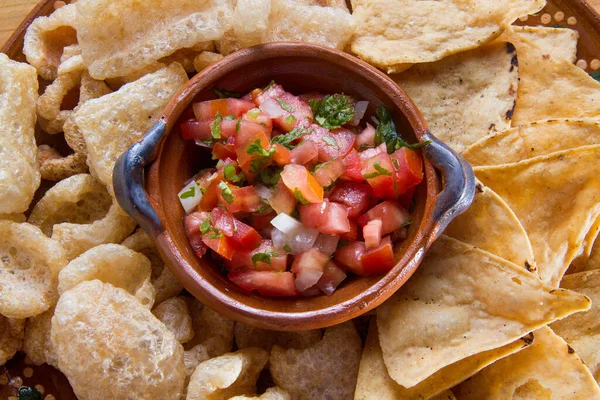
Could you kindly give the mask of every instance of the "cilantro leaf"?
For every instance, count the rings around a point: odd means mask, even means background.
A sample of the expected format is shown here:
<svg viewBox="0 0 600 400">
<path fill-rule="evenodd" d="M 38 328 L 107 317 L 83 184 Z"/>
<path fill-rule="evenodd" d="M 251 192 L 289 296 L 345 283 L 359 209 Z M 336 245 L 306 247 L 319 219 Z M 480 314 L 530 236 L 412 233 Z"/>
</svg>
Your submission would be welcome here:
<svg viewBox="0 0 600 400">
<path fill-rule="evenodd" d="M 253 159 L 250 164 L 250 172 L 255 173 L 259 173 L 271 159 L 276 150 L 274 146 L 267 150 L 263 148 L 259 139 L 249 145 L 246 150 L 246 154 L 257 154 L 258 156 Z"/>
<path fill-rule="evenodd" d="M 272 81 L 262 90 L 265 91 L 266 91 L 277 84 L 276 83 L 274 80 L 270 80 Z"/>
<path fill-rule="evenodd" d="M 294 193 L 294 197 L 303 205 L 309 205 L 309 203 L 304 197 L 300 190 L 297 188 L 295 188 Z"/>
<path fill-rule="evenodd" d="M 236 125 L 236 133 L 237 135 L 240 131 L 242 119 L 240 116 L 237 120 Z"/>
<path fill-rule="evenodd" d="M 283 120 L 288 124 L 293 124 L 296 120 L 297 119 L 293 116 L 295 115 L 290 114 Z"/>
<path fill-rule="evenodd" d="M 257 253 L 253 255 L 251 259 L 254 266 L 256 267 L 258 262 L 263 262 L 269 265 L 271 265 L 271 257 L 277 257 L 280 255 L 279 254 L 272 252 L 266 251 L 268 252 L 262 253 Z"/>
<path fill-rule="evenodd" d="M 208 233 L 211 228 L 211 224 L 210 219 L 205 219 L 200 226 L 200 231 L 204 234 Z"/>
<path fill-rule="evenodd" d="M 261 171 L 257 177 L 257 180 L 261 182 L 267 186 L 275 186 L 279 182 L 282 169 L 277 167 L 267 167 Z"/>
<path fill-rule="evenodd" d="M 376 113 L 379 123 L 376 129 L 375 138 L 375 144 L 376 146 L 382 143 L 386 143 L 388 153 L 391 154 L 402 147 L 406 147 L 412 149 L 420 148 L 432 142 L 428 141 L 414 144 L 410 144 L 403 139 L 398 133 L 392 119 L 390 111 L 381 105 L 376 111 Z"/>
<path fill-rule="evenodd" d="M 189 189 L 182 193 L 181 192 L 180 198 L 182 199 L 193 198 L 195 195 L 195 186 L 191 186 Z"/>
<path fill-rule="evenodd" d="M 234 183 L 237 183 L 244 180 L 246 178 L 245 177 L 242 171 L 240 174 L 236 174 L 236 170 L 234 166 L 231 164 L 227 164 L 223 169 L 223 171 L 225 179 L 230 181 Z"/>
<path fill-rule="evenodd" d="M 284 250 L 289 253 L 291 253 L 292 249 L 291 248 L 287 243 L 285 246 L 284 244 L 283 250 Z"/>
<path fill-rule="evenodd" d="M 293 149 L 292 141 L 293 142 L 299 139 L 308 134 L 309 134 L 313 131 L 307 128 L 296 127 L 286 134 L 276 136 L 272 138 L 271 143 L 274 144 L 280 144 L 289 149 Z"/>
<path fill-rule="evenodd" d="M 354 116 L 354 109 L 347 97 L 342 94 L 335 94 L 326 96 L 319 100 L 309 100 L 310 105 L 315 119 L 323 128 L 332 129 L 338 128 L 351 120 Z"/>
<path fill-rule="evenodd" d="M 286 111 L 290 113 L 293 113 L 294 111 L 290 104 L 279 98 L 276 98 L 277 103 Z"/>
<path fill-rule="evenodd" d="M 223 199 L 228 203 L 231 204 L 234 202 L 234 196 L 231 190 L 227 184 L 223 181 L 221 181 L 218 186 L 219 189 L 221 189 Z"/>
<path fill-rule="evenodd" d="M 328 136 L 324 136 L 323 135 L 322 140 L 330 146 L 335 147 L 338 151 L 339 149 L 339 147 L 336 141 L 332 138 Z"/>
<path fill-rule="evenodd" d="M 217 112 L 215 120 L 210 124 L 211 135 L 212 133 L 213 138 L 217 139 L 221 139 L 221 123 L 223 119 L 222 114 L 218 113 Z"/>
<path fill-rule="evenodd" d="M 214 88 L 213 91 L 216 96 L 220 99 L 227 98 L 238 98 L 238 99 L 242 97 L 242 94 L 237 92 L 231 91 L 225 90 L 227 89 Z"/>
<path fill-rule="evenodd" d="M 256 119 L 260 114 L 261 110 L 257 108 L 254 108 L 250 110 L 245 113 L 252 119 Z"/>
<path fill-rule="evenodd" d="M 387 176 L 392 176 L 392 172 L 382 167 L 381 166 L 379 161 L 376 161 L 373 166 L 377 172 L 378 172 L 382 175 Z"/>
</svg>

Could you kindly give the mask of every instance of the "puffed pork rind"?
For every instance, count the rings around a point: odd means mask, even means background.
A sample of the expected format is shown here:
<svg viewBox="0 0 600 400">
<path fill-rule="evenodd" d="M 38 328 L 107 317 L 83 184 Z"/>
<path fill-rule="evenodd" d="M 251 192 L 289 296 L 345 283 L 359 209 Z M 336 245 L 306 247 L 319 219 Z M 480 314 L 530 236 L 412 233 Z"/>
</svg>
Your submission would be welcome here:
<svg viewBox="0 0 600 400">
<path fill-rule="evenodd" d="M 85 0 L 77 2 L 77 35 L 81 47 L 83 60 L 88 67 L 91 76 L 99 80 L 126 75 L 141 69 L 162 58 L 170 55 L 179 49 L 191 47 L 201 42 L 220 39 L 225 31 L 229 29 L 231 22 L 232 7 L 228 2 L 217 0 L 156 0 L 146 1 L 128 0 L 116 2 L 108 0 Z"/>
<path fill-rule="evenodd" d="M 186 73 L 179 64 L 174 63 L 169 66 L 147 75 L 134 82 L 125 85 L 115 92 L 86 102 L 73 114 L 74 122 L 85 140 L 88 153 L 87 161 L 91 172 L 97 179 L 111 190 L 113 168 L 119 156 L 133 144 L 143 137 L 158 119 L 171 98 L 188 79 Z"/>
<path fill-rule="evenodd" d="M 92 248 L 71 261 L 60 271 L 58 281 L 58 290 L 60 295 L 84 281 L 99 280 L 105 283 L 109 283 L 116 287 L 121 288 L 137 298 L 145 307 L 151 308 L 154 303 L 154 289 L 150 282 L 151 269 L 150 262 L 145 256 L 121 245 L 115 244 L 103 244 Z"/>
<path fill-rule="evenodd" d="M 286 349 L 290 348 L 299 349 L 304 349 L 312 346 L 318 343 L 322 337 L 322 331 L 316 330 L 286 332 L 267 330 L 250 326 L 236 321 L 234 329 L 234 335 L 236 344 L 238 348 L 255 347 L 259 347 L 270 351 L 275 344 Z"/>
<path fill-rule="evenodd" d="M 26 57 L 28 63 L 34 66 L 40 76 L 44 79 L 50 81 L 54 80 L 57 75 L 57 68 L 60 63 L 64 48 L 77 43 L 77 39 L 75 27 L 76 23 L 76 12 L 74 4 L 69 4 L 58 9 L 49 16 L 42 16 L 35 19 L 27 29 L 24 39 L 23 51 Z"/>
<path fill-rule="evenodd" d="M 232 397 L 228 400 L 291 400 L 291 395 L 285 390 L 278 387 L 269 387 L 262 395 L 258 396 L 238 396 Z"/>
<path fill-rule="evenodd" d="M 35 192 L 39 186 L 41 177 L 38 168 L 34 132 L 36 120 L 35 105 L 38 95 L 38 85 L 37 74 L 34 68 L 26 64 L 12 61 L 4 54 L 0 53 L 0 197 L 0 213 L 21 213 L 27 210 Z"/>
<path fill-rule="evenodd" d="M 187 307 L 186 301 L 180 297 L 173 297 L 157 305 L 152 311 L 152 312 L 175 336 L 180 343 L 184 343 L 192 339 L 194 335 L 192 320 Z"/>
<path fill-rule="evenodd" d="M 259 375 L 269 359 L 269 353 L 263 349 L 257 348 L 246 348 L 233 353 L 228 353 L 212 359 L 205 361 L 198 365 L 191 377 L 187 392 L 186 400 L 226 400 L 234 396 L 245 395 L 252 395 L 256 393 L 256 383 Z"/>
<path fill-rule="evenodd" d="M 56 355 L 51 340 L 51 320 L 54 314 L 54 307 L 42 313 L 26 320 L 24 337 L 22 350 L 26 353 L 26 362 L 35 365 L 41 365 L 45 363 L 55 366 L 57 365 Z"/>
<path fill-rule="evenodd" d="M 24 334 L 25 320 L 23 319 L 16 319 L 8 318 L 0 314 L 0 366 L 4 365 L 9 360 L 14 356 L 19 349 L 20 349 Z"/>
<path fill-rule="evenodd" d="M 54 226 L 66 222 L 74 224 L 89 224 L 106 216 L 112 204 L 112 198 L 106 191 L 105 187 L 88 174 L 78 174 L 65 179 L 57 183 L 45 193 L 41 200 L 37 202 L 28 218 L 28 222 L 40 228 L 45 235 L 52 236 Z"/>
<path fill-rule="evenodd" d="M 0 222 L 0 284 L 0 314 L 10 318 L 28 318 L 44 312 L 55 304 L 58 298 L 57 285 L 59 272 L 66 264 L 65 252 L 59 243 L 47 237 L 36 227 L 27 223 L 17 223 L 5 220 Z"/>
<path fill-rule="evenodd" d="M 65 374 L 79 399 L 179 399 L 183 390 L 185 376 L 183 370 L 183 349 L 172 333 L 144 306 L 139 301 L 124 290 L 97 280 L 82 283 L 62 294 L 57 304 L 51 327 L 51 339 L 57 355 L 58 367 Z"/>
</svg>

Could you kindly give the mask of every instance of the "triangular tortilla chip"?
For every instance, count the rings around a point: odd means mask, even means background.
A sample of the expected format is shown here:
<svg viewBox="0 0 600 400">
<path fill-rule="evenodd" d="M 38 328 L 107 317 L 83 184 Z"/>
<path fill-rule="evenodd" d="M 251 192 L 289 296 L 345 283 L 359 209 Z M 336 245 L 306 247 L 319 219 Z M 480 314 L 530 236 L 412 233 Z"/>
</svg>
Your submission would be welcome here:
<svg viewBox="0 0 600 400">
<path fill-rule="evenodd" d="M 458 152 L 463 151 L 466 147 L 491 133 L 509 129 L 516 97 L 518 82 L 518 71 L 515 48 L 508 43 L 494 43 L 477 49 L 454 55 L 434 63 L 420 64 L 401 74 L 392 76 L 395 81 L 411 98 L 423 115 L 434 135 Z"/>
<path fill-rule="evenodd" d="M 522 125 L 483 139 L 467 148 L 462 155 L 474 166 L 489 166 L 516 162 L 539 156 L 551 154 L 551 153 L 588 145 L 600 144 L 600 119 L 556 119 L 534 122 L 530 124 Z"/>
<path fill-rule="evenodd" d="M 537 328 L 578 311 L 588 310 L 591 302 L 585 296 L 561 289 L 554 289 L 543 284 L 537 276 L 520 267 L 489 253 L 443 235 L 431 248 L 421 266 L 404 286 L 386 302 L 377 309 L 377 320 L 381 347 L 389 374 L 396 382 L 407 388 L 415 386 L 443 368 L 473 355 L 509 344 Z"/>
<path fill-rule="evenodd" d="M 593 270 L 600 269 L 600 242 L 599 242 L 594 244 L 594 245 L 589 256 L 583 255 L 574 260 L 567 272 L 570 274 L 580 272 Z"/>
<path fill-rule="evenodd" d="M 513 118 L 513 126 L 521 125 L 541 120 L 553 118 L 570 118 L 597 117 L 600 113 L 600 83 L 593 79 L 583 70 L 564 59 L 551 56 L 527 40 L 508 29 L 500 38 L 500 40 L 508 41 L 514 44 L 517 49 L 519 64 L 519 86 L 516 106 Z"/>
<path fill-rule="evenodd" d="M 588 370 L 571 347 L 548 327 L 544 327 L 534 332 L 534 341 L 533 345 L 522 351 L 501 360 L 486 368 L 469 380 L 453 389 L 454 393 L 462 400 L 501 399 L 556 399 L 587 400 L 600 398 L 600 389 Z"/>
<path fill-rule="evenodd" d="M 494 254 L 526 269 L 531 272 L 536 270 L 532 246 L 527 234 L 517 217 L 507 204 L 491 189 L 478 182 L 476 186 L 475 196 L 472 204 L 466 212 L 456 218 L 448 227 L 445 232 L 446 235 Z"/>
<path fill-rule="evenodd" d="M 571 345 L 584 362 L 594 376 L 596 380 L 600 380 L 600 270 L 594 270 L 565 276 L 561 282 L 561 287 L 581 293 L 589 297 L 592 301 L 592 308 L 588 311 L 584 313 L 579 313 L 568 317 L 551 325 L 552 329 L 560 336 Z"/>
<path fill-rule="evenodd" d="M 579 253 L 585 238 L 600 214 L 600 162 L 600 145 L 582 147 L 535 158 L 516 163 L 495 166 L 474 168 L 476 176 L 505 200 L 520 220 L 527 233 L 532 244 L 539 274 L 543 282 L 557 287 L 562 276 L 571 262 Z"/>
<path fill-rule="evenodd" d="M 577 48 L 579 34 L 576 30 L 568 28 L 563 28 L 540 26 L 513 26 L 514 31 L 520 36 L 536 45 L 545 53 L 557 57 L 563 58 L 572 63 L 576 62 Z"/>
<path fill-rule="evenodd" d="M 444 368 L 414 387 L 407 389 L 396 383 L 389 375 L 385 365 L 379 341 L 376 321 L 374 317 L 370 322 L 369 330 L 359 369 L 357 385 L 354 400 L 399 400 L 428 399 L 436 395 L 444 396 L 448 388 L 452 387 L 478 372 L 483 368 L 499 359 L 514 353 L 531 344 L 530 337 L 521 339 L 499 348 L 474 355 Z"/>
</svg>

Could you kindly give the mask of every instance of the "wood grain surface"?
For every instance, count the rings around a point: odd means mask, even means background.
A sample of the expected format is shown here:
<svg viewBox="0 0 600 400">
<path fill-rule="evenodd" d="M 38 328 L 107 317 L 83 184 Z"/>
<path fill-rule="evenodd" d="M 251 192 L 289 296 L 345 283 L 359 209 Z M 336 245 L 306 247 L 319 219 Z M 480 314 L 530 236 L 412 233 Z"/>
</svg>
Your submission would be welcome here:
<svg viewBox="0 0 600 400">
<path fill-rule="evenodd" d="M 38 1 L 39 0 L 0 0 L 0 45 L 5 43 L 12 33 L 26 16 L 33 8 Z M 600 0 L 586 0 L 586 1 L 600 13 Z"/>
</svg>

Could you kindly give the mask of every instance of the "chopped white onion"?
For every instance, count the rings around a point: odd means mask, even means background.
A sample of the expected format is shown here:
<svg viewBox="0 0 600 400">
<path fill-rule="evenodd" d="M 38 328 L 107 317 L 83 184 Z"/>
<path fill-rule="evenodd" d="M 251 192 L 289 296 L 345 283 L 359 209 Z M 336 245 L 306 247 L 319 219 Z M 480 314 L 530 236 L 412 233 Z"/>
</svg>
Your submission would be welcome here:
<svg viewBox="0 0 600 400">
<path fill-rule="evenodd" d="M 273 193 L 270 189 L 265 186 L 261 184 L 256 184 L 255 187 L 257 194 L 262 198 L 266 200 L 270 199 L 273 195 Z"/>
<path fill-rule="evenodd" d="M 323 274 L 323 272 L 315 269 L 303 268 L 296 276 L 295 284 L 297 289 L 301 292 L 303 292 L 307 289 L 315 285 L 319 280 Z"/>
<path fill-rule="evenodd" d="M 259 107 L 262 111 L 270 117 L 273 118 L 277 118 L 281 117 L 285 115 L 285 112 L 279 104 L 273 99 L 269 99 L 265 101 L 259 106 Z"/>
<path fill-rule="evenodd" d="M 338 244 L 340 239 L 339 236 L 319 234 L 315 243 L 314 242 L 314 247 L 323 253 L 329 256 L 333 255 L 333 254 L 337 249 Z"/>
<path fill-rule="evenodd" d="M 315 228 L 307 228 L 303 227 L 294 233 L 287 235 L 278 229 L 274 228 L 271 232 L 271 238 L 273 245 L 276 249 L 282 249 L 286 248 L 291 254 L 295 255 L 301 252 L 313 248 L 316 240 L 319 234 L 318 230 Z"/>
<path fill-rule="evenodd" d="M 276 228 L 282 232 L 287 235 L 293 235 L 296 231 L 300 230 L 305 227 L 302 223 L 290 216 L 284 213 L 281 213 L 271 220 L 271 224 Z"/>
<path fill-rule="evenodd" d="M 182 206 L 187 214 L 195 210 L 199 204 L 203 196 L 199 186 L 195 180 L 191 180 L 178 194 L 178 197 Z"/>
<path fill-rule="evenodd" d="M 355 103 L 354 110 L 354 115 L 352 119 L 347 123 L 352 126 L 357 126 L 359 125 L 367 110 L 369 102 L 367 101 L 357 101 L 359 102 Z"/>
</svg>

